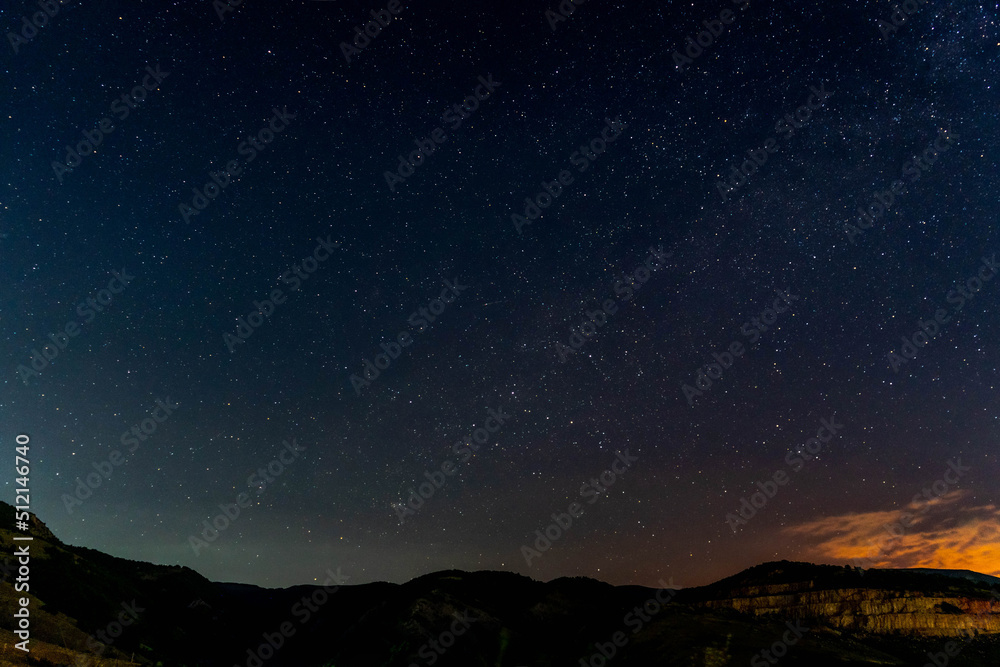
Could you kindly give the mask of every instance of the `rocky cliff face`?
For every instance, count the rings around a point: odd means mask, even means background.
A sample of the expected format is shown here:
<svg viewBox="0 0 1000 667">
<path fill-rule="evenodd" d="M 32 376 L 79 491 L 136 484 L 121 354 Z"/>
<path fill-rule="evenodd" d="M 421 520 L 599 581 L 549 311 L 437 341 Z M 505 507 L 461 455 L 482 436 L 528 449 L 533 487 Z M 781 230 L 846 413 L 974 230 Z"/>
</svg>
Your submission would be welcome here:
<svg viewBox="0 0 1000 667">
<path fill-rule="evenodd" d="M 585 578 L 563 578 L 544 583 L 510 572 L 437 571 L 400 585 L 381 582 L 331 587 L 307 585 L 278 589 L 209 581 L 190 569 L 127 560 L 57 542 L 40 522 L 32 522 L 31 602 L 33 664 L 66 667 L 193 665 L 200 667 L 325 667 L 434 665 L 438 667 L 550 666 L 606 663 L 607 667 L 763 665 L 765 652 L 784 646 L 781 667 L 920 666 L 959 638 L 960 655 L 949 658 L 948 667 L 997 667 L 1000 663 L 1000 578 L 958 571 L 859 570 L 855 568 L 784 561 L 762 564 L 707 586 L 671 591 L 670 600 L 652 610 L 662 591 L 635 586 L 618 587 Z M 0 526 L 0 643 L 14 651 L 15 562 L 13 531 Z M 809 628 L 794 644 L 784 645 L 791 620 L 799 619 Z M 117 620 L 124 607 L 137 609 L 135 622 L 124 629 Z M 0 514 L 13 515 L 13 508 L 0 501 Z M 0 667 L 11 664 L 0 648 Z"/>
<path fill-rule="evenodd" d="M 965 634 L 1000 634 L 1000 600 L 946 595 L 930 595 L 920 592 L 864 588 L 844 588 L 820 590 L 811 582 L 753 586 L 733 589 L 727 598 L 702 601 L 701 605 L 711 609 L 730 609 L 756 616 L 777 616 L 812 620 L 837 629 L 881 634 L 896 632 L 926 636 L 953 636 Z"/>
</svg>

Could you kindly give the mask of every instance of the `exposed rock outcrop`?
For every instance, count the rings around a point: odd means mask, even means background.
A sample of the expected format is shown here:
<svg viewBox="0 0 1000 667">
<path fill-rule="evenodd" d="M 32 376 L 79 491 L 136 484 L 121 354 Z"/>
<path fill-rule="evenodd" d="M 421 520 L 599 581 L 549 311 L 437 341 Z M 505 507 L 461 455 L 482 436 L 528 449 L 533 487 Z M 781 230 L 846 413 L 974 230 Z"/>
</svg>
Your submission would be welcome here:
<svg viewBox="0 0 1000 667">
<path fill-rule="evenodd" d="M 931 580 L 935 588 L 916 590 L 906 588 L 916 574 L 901 570 L 873 570 L 867 577 L 849 568 L 831 568 L 822 580 L 812 578 L 794 582 L 798 564 L 778 563 L 759 566 L 759 570 L 705 590 L 697 604 L 714 610 L 729 609 L 750 615 L 808 619 L 835 629 L 872 633 L 900 633 L 927 636 L 950 636 L 976 634 L 1000 634 L 1000 595 L 994 587 L 958 578 Z M 777 583 L 754 583 L 762 577 L 794 580 Z M 853 584 L 831 588 L 831 583 Z"/>
</svg>

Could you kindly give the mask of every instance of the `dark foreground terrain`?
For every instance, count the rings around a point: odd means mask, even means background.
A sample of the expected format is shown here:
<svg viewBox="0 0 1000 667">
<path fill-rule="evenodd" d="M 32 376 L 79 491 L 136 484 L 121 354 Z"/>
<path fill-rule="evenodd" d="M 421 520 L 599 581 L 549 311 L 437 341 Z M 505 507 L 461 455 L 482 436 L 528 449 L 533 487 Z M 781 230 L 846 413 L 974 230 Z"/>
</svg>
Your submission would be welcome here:
<svg viewBox="0 0 1000 667">
<path fill-rule="evenodd" d="M 1000 579 L 968 572 L 921 570 L 870 570 L 787 562 L 766 563 L 708 586 L 681 590 L 617 587 L 581 577 L 541 583 L 513 573 L 445 571 L 427 575 L 403 584 L 338 585 L 339 572 L 330 569 L 327 585 L 273 589 L 211 582 L 188 568 L 160 566 L 115 558 L 90 549 L 66 546 L 35 518 L 31 533 L 31 654 L 16 650 L 13 615 L 16 605 L 13 532 L 0 529 L 3 548 L 0 629 L 3 664 L 104 665 L 298 666 L 502 666 L 752 665 L 913 665 L 997 667 L 1000 663 Z M 0 502 L 0 512 L 13 517 L 13 507 Z"/>
</svg>

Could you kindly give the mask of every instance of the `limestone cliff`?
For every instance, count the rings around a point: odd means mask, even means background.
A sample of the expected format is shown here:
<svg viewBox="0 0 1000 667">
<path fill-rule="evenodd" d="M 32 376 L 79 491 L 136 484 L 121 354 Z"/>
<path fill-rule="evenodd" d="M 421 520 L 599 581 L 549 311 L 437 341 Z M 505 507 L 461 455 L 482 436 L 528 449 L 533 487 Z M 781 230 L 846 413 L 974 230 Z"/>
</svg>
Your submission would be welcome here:
<svg viewBox="0 0 1000 667">
<path fill-rule="evenodd" d="M 895 632 L 925 636 L 955 636 L 971 634 L 1000 634 L 1000 595 L 994 588 L 962 580 L 957 583 L 939 579 L 930 586 L 908 587 L 915 575 L 903 571 L 877 571 L 879 576 L 862 578 L 858 572 L 846 572 L 838 583 L 848 583 L 845 579 L 850 576 L 854 585 L 831 587 L 831 577 L 774 583 L 754 583 L 738 580 L 709 592 L 697 604 L 714 610 L 729 609 L 754 616 L 808 619 L 835 629 L 882 634 Z M 773 565 L 768 575 L 774 579 L 788 573 Z"/>
</svg>

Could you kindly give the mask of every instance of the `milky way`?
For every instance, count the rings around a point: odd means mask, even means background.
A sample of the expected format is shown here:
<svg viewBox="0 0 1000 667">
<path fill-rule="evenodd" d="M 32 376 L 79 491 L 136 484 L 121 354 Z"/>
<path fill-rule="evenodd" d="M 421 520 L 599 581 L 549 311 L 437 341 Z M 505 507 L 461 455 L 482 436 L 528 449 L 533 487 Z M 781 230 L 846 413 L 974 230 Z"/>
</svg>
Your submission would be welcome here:
<svg viewBox="0 0 1000 667">
<path fill-rule="evenodd" d="M 317 581 L 339 567 L 353 582 L 400 581 L 445 568 L 511 570 L 542 580 L 577 574 L 615 583 L 698 585 L 773 558 L 997 571 L 998 516 L 996 282 L 998 162 L 996 60 L 1000 40 L 996 5 L 929 2 L 901 15 L 885 2 L 544 3 L 518 7 L 406 2 L 158 3 L 141 0 L 89 6 L 27 3 L 6 6 L 0 206 L 3 441 L 12 452 L 18 432 L 32 438 L 32 509 L 64 540 L 128 558 L 191 567 L 212 579 L 280 586 Z M 11 499 L 15 484 L 12 464 L 2 472 Z"/>
</svg>

